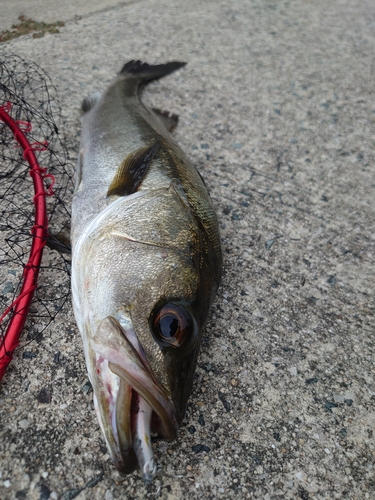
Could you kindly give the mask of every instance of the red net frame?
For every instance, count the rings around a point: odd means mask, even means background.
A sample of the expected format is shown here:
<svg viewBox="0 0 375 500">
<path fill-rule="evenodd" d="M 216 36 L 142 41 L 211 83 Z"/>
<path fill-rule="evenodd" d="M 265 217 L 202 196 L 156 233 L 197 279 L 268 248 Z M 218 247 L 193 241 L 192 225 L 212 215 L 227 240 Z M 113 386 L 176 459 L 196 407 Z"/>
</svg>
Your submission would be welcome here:
<svg viewBox="0 0 375 500">
<path fill-rule="evenodd" d="M 8 113 L 11 109 L 12 104 L 8 103 L 0 108 L 0 120 L 7 124 L 11 130 L 15 139 L 23 149 L 23 155 L 30 165 L 30 174 L 33 180 L 35 194 L 33 201 L 35 208 L 35 222 L 32 228 L 33 239 L 29 259 L 24 269 L 23 276 L 23 282 L 19 296 L 8 307 L 0 317 L 0 323 L 8 314 L 13 313 L 0 346 L 0 380 L 1 380 L 12 358 L 19 341 L 27 317 L 37 284 L 38 276 L 47 234 L 48 224 L 46 201 L 46 196 L 52 194 L 52 186 L 55 180 L 51 174 L 46 174 L 46 170 L 41 168 L 35 155 L 34 149 L 41 149 L 39 144 L 31 145 L 22 131 L 22 127 L 26 127 L 30 132 L 32 128 L 31 123 L 13 119 Z M 44 181 L 47 175 L 53 182 L 46 192 Z"/>
<path fill-rule="evenodd" d="M 69 278 L 70 258 L 46 248 L 47 240 L 66 226 L 66 221 L 70 221 L 70 214 L 67 208 L 73 188 L 72 183 L 72 167 L 68 159 L 67 142 L 61 128 L 64 122 L 56 90 L 48 76 L 37 64 L 27 62 L 17 56 L 9 56 L 3 59 L 0 55 L 0 381 L 20 341 L 21 334 L 26 322 L 27 338 L 21 343 L 26 346 L 35 338 L 41 336 L 43 332 L 63 308 L 70 294 Z M 24 358 L 33 353 L 24 351 Z"/>
</svg>

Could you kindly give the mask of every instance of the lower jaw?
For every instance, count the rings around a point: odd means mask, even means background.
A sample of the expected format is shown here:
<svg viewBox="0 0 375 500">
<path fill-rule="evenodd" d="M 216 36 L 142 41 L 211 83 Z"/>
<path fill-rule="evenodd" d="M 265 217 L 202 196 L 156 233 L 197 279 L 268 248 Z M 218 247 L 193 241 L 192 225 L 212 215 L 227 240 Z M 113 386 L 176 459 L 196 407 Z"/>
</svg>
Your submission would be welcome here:
<svg viewBox="0 0 375 500">
<path fill-rule="evenodd" d="M 152 479 L 149 473 L 146 472 L 150 470 L 150 463 L 154 464 L 151 442 L 151 424 L 153 428 L 158 427 L 159 419 L 155 413 L 145 400 L 132 388 L 130 411 L 131 434 L 132 438 L 131 446 L 127 443 L 119 443 L 120 451 L 120 458 L 113 463 L 119 471 L 125 474 L 129 474 L 140 467 L 143 480 L 149 483 Z"/>
<path fill-rule="evenodd" d="M 137 458 L 133 449 L 132 448 L 122 453 L 121 461 L 120 461 L 116 459 L 114 460 L 114 464 L 117 470 L 122 473 L 125 474 L 130 474 L 135 471 L 138 467 L 138 463 Z"/>
</svg>

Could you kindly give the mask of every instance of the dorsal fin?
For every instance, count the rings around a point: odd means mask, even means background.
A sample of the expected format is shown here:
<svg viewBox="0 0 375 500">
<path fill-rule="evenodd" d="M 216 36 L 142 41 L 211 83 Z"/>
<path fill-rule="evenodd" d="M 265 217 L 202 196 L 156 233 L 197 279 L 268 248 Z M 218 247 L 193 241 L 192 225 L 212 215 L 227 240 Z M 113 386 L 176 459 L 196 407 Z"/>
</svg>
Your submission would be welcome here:
<svg viewBox="0 0 375 500">
<path fill-rule="evenodd" d="M 173 132 L 173 131 L 176 127 L 178 123 L 178 116 L 175 114 L 155 108 L 152 108 L 152 110 L 158 117 L 162 122 L 165 127 L 169 132 Z"/>
<path fill-rule="evenodd" d="M 134 151 L 127 156 L 120 165 L 107 192 L 107 197 L 112 195 L 123 196 L 129 195 L 135 192 L 145 176 L 152 161 L 160 147 L 159 140 L 148 146 L 140 148 Z"/>
</svg>

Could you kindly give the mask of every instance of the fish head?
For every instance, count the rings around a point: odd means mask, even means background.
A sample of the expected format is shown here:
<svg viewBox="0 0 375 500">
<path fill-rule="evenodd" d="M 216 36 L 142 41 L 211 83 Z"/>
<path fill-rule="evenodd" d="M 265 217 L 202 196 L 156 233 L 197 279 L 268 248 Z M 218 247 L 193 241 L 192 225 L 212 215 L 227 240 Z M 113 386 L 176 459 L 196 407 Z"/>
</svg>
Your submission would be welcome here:
<svg viewBox="0 0 375 500">
<path fill-rule="evenodd" d="M 85 310 L 86 323 L 84 339 L 87 365 L 94 391 L 95 405 L 101 427 L 114 462 L 118 469 L 128 474 L 143 460 L 139 451 L 140 431 L 140 407 L 145 404 L 150 410 L 149 427 L 168 440 L 174 440 L 183 417 L 191 390 L 202 333 L 218 280 L 213 268 L 208 242 L 196 221 L 175 189 L 164 189 L 156 194 L 152 192 L 130 200 L 114 202 L 112 209 L 85 241 L 82 248 L 85 258 L 82 266 L 76 266 L 86 299 Z M 85 267 L 86 262 L 95 262 L 96 266 Z"/>
</svg>

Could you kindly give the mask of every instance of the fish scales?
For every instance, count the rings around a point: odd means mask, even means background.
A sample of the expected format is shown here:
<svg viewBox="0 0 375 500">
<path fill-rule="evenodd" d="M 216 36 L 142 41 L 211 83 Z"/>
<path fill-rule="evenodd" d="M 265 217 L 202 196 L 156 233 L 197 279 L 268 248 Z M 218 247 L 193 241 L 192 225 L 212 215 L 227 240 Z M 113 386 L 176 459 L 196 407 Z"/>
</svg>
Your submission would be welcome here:
<svg viewBox="0 0 375 500">
<path fill-rule="evenodd" d="M 128 473 L 140 466 L 144 482 L 151 482 L 157 470 L 152 454 L 150 433 L 151 429 L 169 440 L 174 439 L 184 414 L 191 389 L 201 338 L 210 308 L 220 281 L 222 264 L 221 242 L 215 212 L 201 176 L 177 144 L 169 131 L 176 123 L 176 116 L 145 107 L 139 97 L 140 87 L 147 82 L 164 76 L 185 65 L 175 62 L 154 66 L 135 61 L 128 62 L 105 92 L 85 99 L 82 105 L 82 133 L 72 210 L 72 297 L 75 316 L 82 338 L 89 377 L 93 386 L 95 406 L 101 428 L 114 463 L 119 470 Z"/>
</svg>

